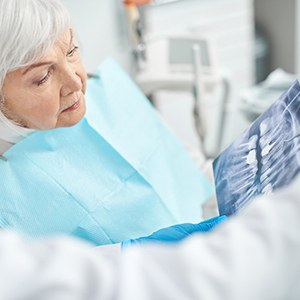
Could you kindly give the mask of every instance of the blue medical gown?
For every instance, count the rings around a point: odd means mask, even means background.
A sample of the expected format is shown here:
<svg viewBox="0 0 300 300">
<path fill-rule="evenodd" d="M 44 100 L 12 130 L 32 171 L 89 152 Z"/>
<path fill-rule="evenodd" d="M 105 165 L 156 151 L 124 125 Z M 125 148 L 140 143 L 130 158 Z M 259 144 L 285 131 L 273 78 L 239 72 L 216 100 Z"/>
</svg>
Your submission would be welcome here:
<svg viewBox="0 0 300 300">
<path fill-rule="evenodd" d="M 8 150 L 4 155 L 8 161 L 0 161 L 1 178 L 0 227 L 13 227 L 33 237 L 62 233 L 74 235 L 90 241 L 98 245 L 118 242 L 147 235 L 160 228 L 183 222 L 201 222 L 201 205 L 211 194 L 212 188 L 209 182 L 193 163 L 175 137 L 163 124 L 160 118 L 141 92 L 122 69 L 113 61 L 109 59 L 100 66 L 96 77 L 88 81 L 87 96 L 87 113 L 84 119 L 75 126 L 34 133 Z"/>
</svg>

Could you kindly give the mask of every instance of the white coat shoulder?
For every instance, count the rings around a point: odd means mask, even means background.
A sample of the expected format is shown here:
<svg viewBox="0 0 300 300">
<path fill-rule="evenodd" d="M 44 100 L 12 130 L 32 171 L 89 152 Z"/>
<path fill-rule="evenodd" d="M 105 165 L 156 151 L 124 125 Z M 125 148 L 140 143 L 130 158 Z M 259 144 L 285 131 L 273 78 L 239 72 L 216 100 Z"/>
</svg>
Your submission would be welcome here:
<svg viewBox="0 0 300 300">
<path fill-rule="evenodd" d="M 238 216 L 223 224 L 210 234 L 198 234 L 177 245 L 165 246 L 149 246 L 130 248 L 121 255 L 118 251 L 107 255 L 86 245 L 68 238 L 54 238 L 45 240 L 29 241 L 12 232 L 0 231 L 0 294 L 2 299 L 12 300 L 17 299 L 62 299 L 66 300 L 101 299 L 145 300 L 176 299 L 247 300 L 300 299 L 300 233 L 300 179 L 291 186 L 271 196 L 258 198 Z"/>
</svg>

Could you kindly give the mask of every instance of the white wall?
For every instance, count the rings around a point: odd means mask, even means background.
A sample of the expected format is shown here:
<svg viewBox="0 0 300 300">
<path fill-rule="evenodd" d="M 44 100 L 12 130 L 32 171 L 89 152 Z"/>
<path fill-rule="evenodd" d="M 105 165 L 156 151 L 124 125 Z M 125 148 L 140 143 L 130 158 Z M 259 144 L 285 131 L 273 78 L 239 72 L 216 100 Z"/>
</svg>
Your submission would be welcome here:
<svg viewBox="0 0 300 300">
<path fill-rule="evenodd" d="M 299 26 L 298 28 L 300 14 L 299 1 L 297 0 L 255 0 L 255 15 L 257 23 L 259 24 L 264 31 L 270 44 L 270 55 L 271 71 L 277 68 L 283 68 L 285 71 L 293 73 L 299 73 L 300 70 L 297 64 L 300 56 L 300 53 L 297 51 L 300 40 Z"/>
</svg>

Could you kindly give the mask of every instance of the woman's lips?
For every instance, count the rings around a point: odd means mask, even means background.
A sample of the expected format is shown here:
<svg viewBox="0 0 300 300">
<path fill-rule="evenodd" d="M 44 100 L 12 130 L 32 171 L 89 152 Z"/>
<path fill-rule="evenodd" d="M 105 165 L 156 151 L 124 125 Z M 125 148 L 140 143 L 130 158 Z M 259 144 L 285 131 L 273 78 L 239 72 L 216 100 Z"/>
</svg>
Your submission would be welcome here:
<svg viewBox="0 0 300 300">
<path fill-rule="evenodd" d="M 78 99 L 80 100 L 77 100 L 74 104 L 62 111 L 63 112 L 61 113 L 70 112 L 77 110 L 81 104 L 81 98 Z"/>
</svg>

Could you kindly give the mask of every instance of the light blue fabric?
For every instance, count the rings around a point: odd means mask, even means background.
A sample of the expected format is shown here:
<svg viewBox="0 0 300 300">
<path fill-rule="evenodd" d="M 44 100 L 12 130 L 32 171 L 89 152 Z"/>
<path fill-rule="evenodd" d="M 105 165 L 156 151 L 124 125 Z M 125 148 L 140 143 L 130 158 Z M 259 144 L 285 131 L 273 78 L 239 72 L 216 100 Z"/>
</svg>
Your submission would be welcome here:
<svg viewBox="0 0 300 300">
<path fill-rule="evenodd" d="M 212 194 L 212 187 L 193 163 L 176 139 L 164 126 L 155 111 L 141 92 L 119 66 L 111 60 L 107 60 L 100 66 L 97 78 L 88 81 L 87 104 L 87 115 L 80 123 L 73 127 L 34 133 L 7 151 L 4 155 L 8 161 L 0 161 L 1 180 L 0 222 L 0 227 L 14 227 L 32 236 L 43 236 L 55 233 L 64 233 L 78 236 L 98 244 L 107 244 L 147 235 L 156 230 L 177 223 L 201 221 L 201 204 Z"/>
</svg>

